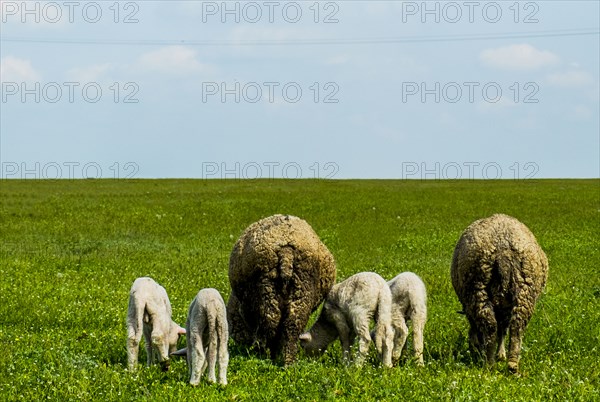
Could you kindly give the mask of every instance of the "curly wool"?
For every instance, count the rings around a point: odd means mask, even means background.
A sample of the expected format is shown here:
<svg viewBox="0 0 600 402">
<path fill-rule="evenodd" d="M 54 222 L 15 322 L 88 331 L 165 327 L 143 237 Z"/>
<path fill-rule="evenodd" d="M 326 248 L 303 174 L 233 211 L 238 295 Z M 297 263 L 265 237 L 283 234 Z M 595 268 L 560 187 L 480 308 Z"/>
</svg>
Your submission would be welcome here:
<svg viewBox="0 0 600 402">
<path fill-rule="evenodd" d="M 227 310 L 230 334 L 236 342 L 245 345 L 256 345 L 269 348 L 273 361 L 281 354 L 284 364 L 291 364 L 296 358 L 299 336 L 305 328 L 310 315 L 320 304 L 335 282 L 336 270 L 334 258 L 307 222 L 297 217 L 286 215 L 275 215 L 263 219 L 249 226 L 235 244 L 230 257 L 229 274 L 231 293 L 228 303 Z"/>
<path fill-rule="evenodd" d="M 548 262 L 545 254 L 528 228 L 515 218 L 500 213 L 490 217 L 476 221 L 469 226 L 463 233 L 455 248 L 451 269 L 452 284 L 470 324 L 469 336 L 471 347 L 483 355 L 489 366 L 493 365 L 497 354 L 499 359 L 505 359 L 504 338 L 508 329 L 510 341 L 508 355 L 508 369 L 517 373 L 523 335 L 535 308 L 535 304 L 546 284 L 548 272 Z"/>
</svg>

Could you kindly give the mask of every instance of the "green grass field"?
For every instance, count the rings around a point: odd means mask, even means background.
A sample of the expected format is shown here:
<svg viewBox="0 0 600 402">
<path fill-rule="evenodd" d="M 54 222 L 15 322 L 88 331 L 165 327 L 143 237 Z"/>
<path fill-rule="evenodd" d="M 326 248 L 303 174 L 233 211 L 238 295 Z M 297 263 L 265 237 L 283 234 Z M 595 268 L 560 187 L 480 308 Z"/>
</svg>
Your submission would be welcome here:
<svg viewBox="0 0 600 402">
<path fill-rule="evenodd" d="M 0 400 L 110 401 L 147 400 L 301 401 L 322 400 L 391 401 L 404 400 L 585 401 L 600 400 L 600 184 L 599 180 L 435 181 L 203 180 L 138 180 L 22 181 L 2 180 L 0 188 Z M 174 361 L 168 373 L 145 367 L 133 375 L 126 370 L 125 321 L 129 288 L 136 277 L 150 275 L 168 290 L 175 320 L 184 325 L 189 303 L 201 287 L 216 287 L 226 300 L 229 295 L 227 272 L 230 249 L 245 227 L 258 219 L 276 213 L 294 214 L 308 221 L 337 259 L 338 281 L 360 271 L 374 271 L 388 279 L 405 270 L 419 274 L 427 285 L 429 315 L 425 333 L 425 367 L 419 368 L 409 358 L 393 369 L 382 369 L 373 355 L 363 369 L 344 366 L 338 341 L 317 361 L 300 354 L 298 362 L 287 370 L 230 343 L 229 386 L 209 385 L 204 379 L 198 388 L 189 387 L 185 361 Z M 450 283 L 449 268 L 454 246 L 464 228 L 476 219 L 498 212 L 514 216 L 530 227 L 550 260 L 549 280 L 525 335 L 520 378 L 508 374 L 505 362 L 488 371 L 472 360 L 466 343 L 467 323 Z M 140 361 L 146 358 L 142 347 Z"/>
</svg>

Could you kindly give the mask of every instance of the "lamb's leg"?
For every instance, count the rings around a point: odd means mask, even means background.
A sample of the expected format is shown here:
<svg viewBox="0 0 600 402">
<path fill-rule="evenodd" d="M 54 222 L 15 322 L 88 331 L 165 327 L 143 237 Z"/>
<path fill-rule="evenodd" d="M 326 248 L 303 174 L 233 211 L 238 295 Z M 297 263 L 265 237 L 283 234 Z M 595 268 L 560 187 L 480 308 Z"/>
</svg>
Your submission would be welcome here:
<svg viewBox="0 0 600 402">
<path fill-rule="evenodd" d="M 408 335 L 408 328 L 405 321 L 404 317 L 400 314 L 398 317 L 394 317 L 394 323 L 393 321 L 394 329 L 394 346 L 392 358 L 395 363 L 400 359 L 402 351 L 406 342 Z"/>
<path fill-rule="evenodd" d="M 424 334 L 425 318 L 416 314 L 411 320 L 413 328 L 413 341 L 415 357 L 418 365 L 423 366 L 424 364 L 423 352 L 424 342 L 423 340 Z"/>
<path fill-rule="evenodd" d="M 197 386 L 199 383 L 203 373 L 205 365 L 205 353 L 202 338 L 202 329 L 200 333 L 192 331 L 189 335 L 188 344 L 188 358 L 191 363 L 190 368 L 191 373 L 189 382 L 193 386 Z"/>
<path fill-rule="evenodd" d="M 209 333 L 208 346 L 208 357 L 207 361 L 208 367 L 208 381 L 213 383 L 216 382 L 216 374 L 215 372 L 217 356 L 217 334 L 213 332 Z"/>
<path fill-rule="evenodd" d="M 219 375 L 219 383 L 223 385 L 227 385 L 227 370 L 228 366 L 229 356 L 227 345 L 227 337 L 219 333 L 218 348 Z"/>
<path fill-rule="evenodd" d="M 155 359 L 154 358 L 154 349 L 152 345 L 152 338 L 151 333 L 152 329 L 149 325 L 144 325 L 143 328 L 143 333 L 144 337 L 145 347 L 147 358 L 147 365 L 148 367 L 152 365 Z"/>
<path fill-rule="evenodd" d="M 128 326 L 127 350 L 128 360 L 128 368 L 131 372 L 136 369 L 138 358 L 139 345 L 142 335 L 142 329 L 137 329 L 134 323 Z"/>
<path fill-rule="evenodd" d="M 389 368 L 393 366 L 392 362 L 393 342 L 394 335 L 393 334 L 393 330 L 391 324 L 386 327 L 386 333 L 384 337 L 384 341 L 382 345 L 381 359 L 384 366 Z"/>
<path fill-rule="evenodd" d="M 352 323 L 354 331 L 359 339 L 358 352 L 355 361 L 356 366 L 362 366 L 368 354 L 368 351 L 371 340 L 369 329 L 369 324 L 370 320 L 367 314 L 363 313 L 356 313 L 352 318 Z"/>
</svg>

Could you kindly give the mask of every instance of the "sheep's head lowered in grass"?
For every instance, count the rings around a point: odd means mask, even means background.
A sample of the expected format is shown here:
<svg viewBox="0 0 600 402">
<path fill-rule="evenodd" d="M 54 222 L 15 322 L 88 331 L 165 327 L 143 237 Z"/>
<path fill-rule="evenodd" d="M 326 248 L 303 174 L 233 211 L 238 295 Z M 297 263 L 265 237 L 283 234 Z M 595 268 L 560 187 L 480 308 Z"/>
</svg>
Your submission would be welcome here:
<svg viewBox="0 0 600 402">
<path fill-rule="evenodd" d="M 322 314 L 310 330 L 300 335 L 300 343 L 306 355 L 312 357 L 317 357 L 323 354 L 327 348 L 329 344 L 333 342 L 338 337 L 338 333 L 334 325 L 329 322 L 324 318 L 324 314 Z"/>
</svg>

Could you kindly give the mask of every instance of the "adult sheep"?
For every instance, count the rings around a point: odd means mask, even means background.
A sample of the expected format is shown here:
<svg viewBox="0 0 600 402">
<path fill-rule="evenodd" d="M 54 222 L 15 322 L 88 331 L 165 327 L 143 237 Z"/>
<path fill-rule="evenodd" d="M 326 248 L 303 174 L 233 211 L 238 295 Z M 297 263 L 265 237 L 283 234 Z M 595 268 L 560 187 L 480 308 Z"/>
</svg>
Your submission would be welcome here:
<svg viewBox="0 0 600 402">
<path fill-rule="evenodd" d="M 334 259 L 332 255 L 307 222 L 297 217 L 286 215 L 275 215 L 263 219 L 249 226 L 242 234 L 234 246 L 230 257 L 229 270 L 229 277 L 231 292 L 228 302 L 227 311 L 230 334 L 236 343 L 249 346 L 256 345 L 269 349 L 272 361 L 281 355 L 285 366 L 294 362 L 297 352 L 299 336 L 303 331 L 311 314 L 320 304 L 335 282 L 336 270 Z"/>
<path fill-rule="evenodd" d="M 500 213 L 490 217 L 473 222 L 462 234 L 455 248 L 451 268 L 452 284 L 470 324 L 469 340 L 472 350 L 479 352 L 486 360 L 488 366 L 494 365 L 496 354 L 500 360 L 506 359 L 504 339 L 508 328 L 510 335 L 510 340 L 508 356 L 508 369 L 517 373 L 523 334 L 533 313 L 536 302 L 546 284 L 548 269 L 547 257 L 528 228 L 515 218 Z"/>
</svg>

